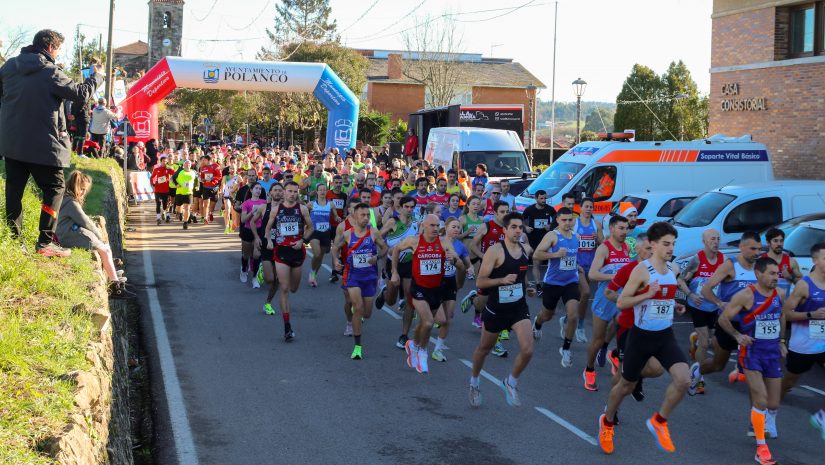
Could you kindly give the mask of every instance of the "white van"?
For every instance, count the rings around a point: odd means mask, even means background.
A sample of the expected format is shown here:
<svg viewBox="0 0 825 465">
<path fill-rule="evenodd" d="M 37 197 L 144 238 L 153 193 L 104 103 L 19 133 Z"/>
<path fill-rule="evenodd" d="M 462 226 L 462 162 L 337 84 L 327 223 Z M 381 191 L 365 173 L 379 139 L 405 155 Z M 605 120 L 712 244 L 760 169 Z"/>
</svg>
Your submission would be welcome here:
<svg viewBox="0 0 825 465">
<path fill-rule="evenodd" d="M 424 157 L 433 166 L 443 166 L 445 170 L 453 169 L 457 170 L 465 169 L 470 177 L 475 177 L 476 164 L 482 163 L 486 165 L 488 170 L 488 181 L 496 181 L 506 178 L 521 177 L 525 173 L 530 173 L 530 166 L 523 146 L 516 132 L 508 130 L 458 127 L 438 127 L 430 131 Z"/>
<path fill-rule="evenodd" d="M 629 193 L 648 191 L 652 192 L 685 191 L 703 192 L 723 185 L 773 181 L 773 171 L 767 149 L 763 144 L 751 142 L 750 135 L 738 138 L 715 136 L 707 139 L 691 141 L 634 142 L 610 140 L 581 143 L 572 148 L 535 179 L 516 199 L 517 212 L 535 203 L 535 192 L 543 189 L 548 195 L 547 203 L 554 206 L 560 204 L 562 195 L 573 191 L 579 199 L 584 196 L 594 197 L 595 203 L 594 213 L 600 216 L 609 213 L 616 202 Z"/>
<path fill-rule="evenodd" d="M 725 245 L 740 238 L 741 234 L 746 231 L 759 231 L 797 216 L 813 213 L 825 212 L 825 181 L 777 181 L 765 183 L 757 183 L 727 186 L 706 192 L 687 204 L 672 220 L 678 232 L 674 256 L 680 256 L 702 249 L 701 235 L 707 228 L 713 228 L 720 232 L 720 244 Z"/>
</svg>

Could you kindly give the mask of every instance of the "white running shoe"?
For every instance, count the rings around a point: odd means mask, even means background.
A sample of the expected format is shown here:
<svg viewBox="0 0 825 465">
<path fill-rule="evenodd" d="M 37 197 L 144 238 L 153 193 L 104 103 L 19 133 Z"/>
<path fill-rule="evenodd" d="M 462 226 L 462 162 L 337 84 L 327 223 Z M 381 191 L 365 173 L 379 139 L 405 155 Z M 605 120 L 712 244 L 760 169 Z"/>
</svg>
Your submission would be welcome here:
<svg viewBox="0 0 825 465">
<path fill-rule="evenodd" d="M 533 324 L 532 329 L 534 340 L 537 341 L 541 339 L 542 335 L 542 331 L 541 329 L 537 329 L 535 325 L 537 319 L 537 315 L 533 320 Z"/>
<path fill-rule="evenodd" d="M 584 328 L 577 328 L 575 332 L 575 336 L 576 342 L 583 343 L 587 343 L 588 341 Z"/>
<path fill-rule="evenodd" d="M 248 281 L 248 273 L 243 269 L 241 269 L 240 274 L 240 282 L 243 283 L 247 283 Z"/>
<path fill-rule="evenodd" d="M 416 369 L 418 372 L 423 374 L 428 373 L 428 354 L 427 349 L 418 349 L 418 355 L 416 359 L 417 363 L 416 365 Z"/>
<path fill-rule="evenodd" d="M 353 335 L 352 324 L 351 322 L 347 322 L 344 333 L 342 334 L 345 336 L 351 336 Z"/>
<path fill-rule="evenodd" d="M 506 379 L 503 379 L 500 385 L 504 391 L 506 396 L 506 401 L 510 406 L 517 407 L 521 406 L 521 402 L 518 393 L 517 389 L 509 384 Z"/>
<path fill-rule="evenodd" d="M 560 335 L 561 339 L 565 339 L 565 330 L 567 319 L 567 317 L 568 316 L 564 315 L 559 318 L 560 331 Z"/>
<path fill-rule="evenodd" d="M 477 407 L 481 406 L 482 402 L 482 396 L 480 391 L 480 387 L 477 387 L 470 385 L 469 394 L 469 399 L 471 407 Z"/>
<path fill-rule="evenodd" d="M 260 281 L 259 283 L 258 279 L 253 279 L 252 284 L 252 289 L 259 289 L 261 288 Z"/>
<path fill-rule="evenodd" d="M 564 349 L 560 347 L 559 352 L 562 358 L 561 363 L 562 367 L 568 368 L 573 366 L 572 358 L 572 354 L 570 350 L 564 350 Z"/>
</svg>

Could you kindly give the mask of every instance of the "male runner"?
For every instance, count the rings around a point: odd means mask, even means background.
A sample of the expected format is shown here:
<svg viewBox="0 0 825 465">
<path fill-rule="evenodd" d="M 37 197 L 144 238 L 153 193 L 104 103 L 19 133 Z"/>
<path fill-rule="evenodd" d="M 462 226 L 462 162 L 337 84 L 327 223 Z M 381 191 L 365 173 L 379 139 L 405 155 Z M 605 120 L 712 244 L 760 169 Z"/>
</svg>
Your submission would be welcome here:
<svg viewBox="0 0 825 465">
<path fill-rule="evenodd" d="M 424 209 L 429 202 L 430 204 L 428 189 L 428 183 L 427 179 L 423 177 L 420 177 L 415 180 L 416 191 L 414 195 L 412 196 L 416 202 L 416 207 L 413 213 L 413 217 L 416 222 L 420 222 L 420 221 L 424 214 Z"/>
<path fill-rule="evenodd" d="M 616 413 L 623 399 L 631 393 L 649 359 L 654 356 L 671 375 L 672 381 L 665 394 L 665 398 L 660 408 L 646 423 L 648 429 L 655 438 L 660 449 L 671 453 L 676 451 L 669 433 L 667 418 L 685 394 L 689 381 L 689 369 L 686 358 L 679 347 L 672 328 L 674 312 L 683 313 L 685 308 L 676 302 L 678 266 L 671 263 L 677 232 L 673 226 L 664 222 L 656 222 L 648 229 L 648 238 L 653 247 L 653 255 L 634 269 L 617 302 L 619 308 L 634 307 L 634 325 L 628 336 L 620 381 L 611 389 L 606 410 L 599 418 L 599 441 L 601 449 L 607 454 L 612 454 L 614 450 L 613 438 Z"/>
<path fill-rule="evenodd" d="M 479 343 L 473 354 L 473 363 L 469 394 L 470 404 L 474 407 L 480 406 L 482 401 L 480 390 L 480 375 L 485 358 L 497 341 L 499 333 L 504 329 L 513 328 L 520 346 L 520 351 L 514 362 L 510 375 L 501 381 L 501 386 L 505 393 L 507 403 L 512 406 L 520 406 L 521 402 L 517 390 L 518 379 L 532 357 L 533 349 L 533 340 L 530 333 L 530 314 L 525 295 L 535 296 L 535 288 L 528 286 L 525 277 L 531 265 L 529 255 L 520 242 L 523 226 L 522 216 L 518 213 L 509 213 L 503 217 L 505 236 L 504 241 L 492 245 L 484 254 L 477 280 L 478 286 L 486 290 L 488 298 L 483 314 L 483 327 Z"/>
<path fill-rule="evenodd" d="M 343 280 L 342 287 L 349 295 L 352 311 L 352 329 L 354 341 L 354 347 L 350 358 L 354 360 L 361 360 L 363 356 L 361 341 L 363 320 L 369 319 L 372 312 L 373 299 L 375 294 L 378 276 L 377 266 L 378 260 L 386 254 L 387 248 L 385 243 L 378 230 L 369 224 L 369 205 L 365 203 L 358 203 L 352 208 L 355 221 L 351 228 L 336 239 L 332 246 L 332 256 L 338 270 L 343 272 Z M 342 249 L 345 257 L 345 263 L 338 262 L 339 253 Z M 322 189 L 317 189 L 320 196 L 323 188 L 321 184 Z"/>
<path fill-rule="evenodd" d="M 725 261 L 724 253 L 719 252 L 720 233 L 711 228 L 704 231 L 702 237 L 704 248 L 695 255 L 689 258 L 687 263 L 678 278 L 679 285 L 687 298 L 687 307 L 691 314 L 694 327 L 694 331 L 690 336 L 690 355 L 693 360 L 706 360 L 710 337 L 710 330 L 715 327 L 719 310 L 713 303 L 706 300 L 700 294 L 702 287 Z M 704 394 L 705 387 L 704 382 L 700 379 L 696 387 L 696 394 Z"/>
<path fill-rule="evenodd" d="M 317 273 L 319 272 L 325 254 L 330 252 L 330 247 L 332 240 L 332 235 L 331 224 L 339 221 L 337 211 L 327 199 L 328 187 L 322 183 L 315 186 L 316 199 L 309 203 L 310 209 L 310 217 L 314 226 L 314 230 L 310 240 L 310 244 L 313 254 L 311 262 L 311 269 L 309 273 L 308 281 L 311 287 L 317 287 Z"/>
<path fill-rule="evenodd" d="M 312 234 L 314 230 L 307 207 L 297 202 L 299 189 L 298 183 L 290 182 L 285 185 L 283 202 L 274 209 L 264 232 L 268 242 L 268 246 L 274 250 L 273 259 L 275 263 L 276 274 L 281 293 L 279 301 L 281 308 L 284 325 L 285 340 L 289 342 L 295 337 L 290 322 L 290 308 L 288 293 L 296 293 L 299 287 L 301 278 L 301 268 L 306 255 L 304 243 Z"/>
<path fill-rule="evenodd" d="M 594 199 L 586 197 L 581 202 L 581 213 L 575 222 L 574 230 L 579 237 L 577 261 L 579 268 L 579 282 L 580 294 L 577 326 L 575 334 L 577 343 L 588 343 L 584 327 L 584 322 L 590 299 L 590 286 L 588 275 L 595 253 L 596 248 L 604 239 L 601 224 L 593 218 Z"/>
<path fill-rule="evenodd" d="M 327 198 L 333 205 L 338 219 L 343 219 L 345 215 L 345 208 L 348 202 L 348 196 L 343 190 L 343 177 L 340 175 L 334 175 L 332 182 L 332 188 L 327 194 Z M 336 219 L 330 223 L 330 228 L 333 233 L 333 237 L 330 239 L 334 240 L 337 229 L 340 222 Z M 328 281 L 331 283 L 337 282 L 339 278 L 337 273 L 334 268 Z"/>
<path fill-rule="evenodd" d="M 453 318 L 456 304 L 457 292 L 463 285 L 466 270 L 472 266 L 469 259 L 469 252 L 459 238 L 462 228 L 460 221 L 454 217 L 448 217 L 445 221 L 445 237 L 451 241 L 456 251 L 457 258 L 455 264 L 445 262 L 444 278 L 440 288 L 444 314 L 443 322 L 439 321 L 439 315 L 435 315 L 439 325 L 439 333 L 431 356 L 433 360 L 445 362 L 446 358 L 443 353 L 444 344 L 449 332 L 449 327 Z"/>
<path fill-rule="evenodd" d="M 538 190 L 535 194 L 536 203 L 527 207 L 523 213 L 525 231 L 531 248 L 536 249 L 546 233 L 556 228 L 555 225 L 556 210 L 552 207 L 546 204 L 547 196 L 546 191 L 542 190 Z M 542 261 L 533 257 L 532 277 L 537 289 L 537 296 L 542 296 L 541 269 Z"/>
<path fill-rule="evenodd" d="M 191 161 L 185 160 L 182 165 L 182 169 L 174 174 L 172 178 L 176 186 L 175 206 L 180 208 L 181 215 L 184 230 L 188 229 L 188 225 L 190 218 L 192 198 L 195 181 L 197 177 L 197 173 L 191 169 Z"/>
<path fill-rule="evenodd" d="M 546 234 L 533 255 L 540 260 L 548 260 L 548 266 L 544 278 L 542 301 L 542 309 L 533 321 L 533 335 L 536 340 L 540 339 L 542 334 L 542 324 L 552 318 L 558 302 L 562 300 L 568 318 L 564 327 L 563 338 L 563 345 L 559 350 L 562 366 L 568 368 L 572 366 L 572 356 L 570 348 L 575 331 L 578 314 L 579 294 L 579 278 L 578 267 L 576 262 L 579 243 L 579 237 L 573 230 L 574 219 L 572 210 L 563 206 L 558 212 L 557 216 L 558 228 Z"/>
<path fill-rule="evenodd" d="M 438 178 L 436 181 L 436 191 L 429 194 L 429 202 L 438 204 L 445 210 L 448 206 L 449 202 L 450 194 L 447 193 L 447 180 L 443 178 Z"/>
<path fill-rule="evenodd" d="M 163 219 L 169 224 L 170 216 L 168 211 L 170 196 L 170 189 L 169 184 L 171 176 L 175 173 L 166 163 L 167 155 L 163 154 L 160 157 L 160 161 L 157 166 L 153 168 L 150 180 L 154 190 L 156 205 L 156 217 L 157 225 L 161 225 Z"/>
<path fill-rule="evenodd" d="M 797 282 L 783 307 L 784 319 L 791 324 L 791 333 L 786 361 L 786 369 L 782 384 L 783 395 L 796 385 L 801 375 L 809 371 L 814 365 L 825 366 L 825 243 L 818 243 L 811 247 L 812 267 L 810 274 Z M 825 404 L 821 409 L 810 416 L 810 424 L 817 430 L 825 441 Z M 771 432 L 769 425 L 775 422 L 776 412 L 768 411 L 767 431 Z M 774 427 L 773 435 L 777 434 Z"/>
<path fill-rule="evenodd" d="M 702 298 L 721 309 L 725 308 L 727 304 L 733 296 L 737 292 L 756 282 L 753 266 L 761 253 L 761 241 L 758 233 L 746 232 L 741 235 L 739 246 L 740 253 L 735 257 L 726 259 L 703 285 L 701 291 Z M 695 395 L 700 382 L 704 380 L 702 375 L 709 374 L 723 370 L 729 361 L 731 352 L 739 347 L 736 341 L 720 328 L 717 321 L 712 342 L 714 357 L 698 361 L 691 366 L 691 383 L 688 391 L 689 395 Z M 734 328 L 738 330 L 738 317 L 731 321 Z M 718 296 L 713 291 L 718 286 Z M 731 375 L 737 376 L 736 370 Z"/>
<path fill-rule="evenodd" d="M 588 348 L 586 368 L 583 374 L 585 390 L 597 391 L 595 364 L 596 360 L 602 368 L 606 364 L 607 347 L 615 332 L 615 325 L 611 324 L 618 315 L 619 311 L 614 302 L 610 301 L 605 295 L 605 290 L 609 284 L 616 276 L 617 271 L 631 261 L 628 254 L 628 249 L 624 241 L 627 231 L 627 220 L 620 216 L 612 216 L 609 222 L 609 238 L 597 247 L 588 275 L 591 281 L 599 282 L 592 306 L 593 338 Z M 586 208 L 583 202 L 583 214 Z M 610 325 L 612 331 L 607 331 Z"/>
<path fill-rule="evenodd" d="M 421 222 L 421 234 L 406 238 L 395 246 L 392 256 L 392 282 L 399 286 L 401 279 L 398 269 L 401 250 L 412 249 L 412 282 L 410 292 L 412 296 L 412 305 L 419 319 L 419 323 L 415 331 L 413 340 L 408 340 L 405 345 L 408 366 L 413 367 L 420 373 L 428 373 L 427 348 L 435 314 L 443 311 L 439 288 L 443 278 L 445 261 L 455 262 L 457 256 L 450 240 L 439 236 L 438 231 L 440 219 L 434 215 L 426 215 Z"/>
<path fill-rule="evenodd" d="M 199 172 L 199 181 L 201 185 L 201 215 L 205 224 L 213 221 L 212 208 L 217 199 L 217 195 L 222 177 L 221 171 L 217 164 L 213 163 L 210 155 L 205 155 L 201 158 L 202 162 Z"/>
<path fill-rule="evenodd" d="M 780 400 L 782 379 L 781 360 L 788 352 L 784 342 L 785 322 L 782 311 L 784 295 L 776 290 L 779 277 L 779 266 L 772 258 L 763 256 L 757 260 L 754 266 L 757 281 L 734 295 L 719 317 L 718 321 L 721 328 L 740 344 L 739 360 L 743 368 L 749 388 L 752 407 L 750 415 L 757 445 L 755 460 L 762 465 L 772 465 L 776 463 L 766 444 L 766 416 L 768 410 L 777 411 Z M 740 329 L 735 329 L 731 323 L 731 318 L 740 318 Z"/>
<path fill-rule="evenodd" d="M 777 228 L 770 228 L 765 234 L 765 239 L 767 243 L 767 251 L 766 255 L 778 263 L 779 267 L 779 282 L 778 286 L 782 293 L 787 296 L 792 285 L 802 278 L 802 274 L 799 267 L 797 260 L 784 251 L 785 232 Z"/>
</svg>

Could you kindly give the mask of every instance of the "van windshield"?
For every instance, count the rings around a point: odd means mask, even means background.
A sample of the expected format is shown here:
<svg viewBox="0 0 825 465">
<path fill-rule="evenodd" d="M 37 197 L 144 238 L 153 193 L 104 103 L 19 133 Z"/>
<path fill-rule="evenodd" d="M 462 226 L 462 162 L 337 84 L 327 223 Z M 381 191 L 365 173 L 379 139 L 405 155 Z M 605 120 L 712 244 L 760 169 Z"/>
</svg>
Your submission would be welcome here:
<svg viewBox="0 0 825 465">
<path fill-rule="evenodd" d="M 568 162 L 555 162 L 532 182 L 521 195 L 530 198 L 534 198 L 537 190 L 544 190 L 549 198 L 554 196 L 574 178 L 576 174 L 584 168 L 584 164 Z"/>
<path fill-rule="evenodd" d="M 469 152 L 461 152 L 461 166 L 474 176 L 476 164 L 482 163 L 487 166 L 489 177 L 521 177 L 524 172 L 530 172 L 525 153 L 521 151 L 471 151 Z"/>
<path fill-rule="evenodd" d="M 711 223 L 724 208 L 737 198 L 733 195 L 716 192 L 706 192 L 687 204 L 674 218 L 674 225 L 686 227 L 701 227 L 706 226 Z"/>
</svg>

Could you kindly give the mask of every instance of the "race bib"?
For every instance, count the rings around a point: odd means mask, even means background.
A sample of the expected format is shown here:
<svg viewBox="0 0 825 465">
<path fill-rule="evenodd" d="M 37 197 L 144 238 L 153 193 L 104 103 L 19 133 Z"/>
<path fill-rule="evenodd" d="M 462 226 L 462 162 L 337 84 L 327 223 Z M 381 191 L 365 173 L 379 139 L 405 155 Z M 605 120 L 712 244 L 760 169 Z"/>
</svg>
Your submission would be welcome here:
<svg viewBox="0 0 825 465">
<path fill-rule="evenodd" d="M 369 261 L 373 254 L 367 253 L 358 253 L 353 255 L 353 262 L 355 268 L 366 268 L 372 266 Z"/>
<path fill-rule="evenodd" d="M 580 239 L 579 244 L 579 249 L 582 250 L 591 250 L 595 249 L 596 245 L 596 240 L 594 239 Z"/>
<path fill-rule="evenodd" d="M 422 276 L 437 275 L 441 273 L 441 259 L 427 259 L 420 261 L 420 273 Z"/>
<path fill-rule="evenodd" d="M 534 228 L 537 229 L 541 229 L 545 228 L 548 224 L 548 220 L 546 219 L 535 219 L 534 222 Z"/>
<path fill-rule="evenodd" d="M 456 269 L 454 265 L 448 260 L 446 261 L 445 262 L 445 273 L 444 271 L 445 276 L 454 276 L 456 271 Z"/>
<path fill-rule="evenodd" d="M 651 320 L 673 320 L 675 301 L 668 299 L 666 300 L 652 300 L 650 304 L 650 311 L 648 315 Z"/>
<path fill-rule="evenodd" d="M 816 340 L 825 340 L 825 320 L 809 320 L 809 338 Z"/>
<path fill-rule="evenodd" d="M 205 181 L 212 181 L 213 177 L 213 174 L 211 173 L 207 173 L 204 178 L 205 178 Z"/>
<path fill-rule="evenodd" d="M 468 231 L 473 235 L 475 235 L 477 232 L 480 226 L 478 224 L 474 224 L 472 225 L 468 225 Z"/>
<path fill-rule="evenodd" d="M 774 340 L 779 338 L 780 324 L 780 320 L 756 320 L 755 337 L 756 339 L 765 340 Z"/>
<path fill-rule="evenodd" d="M 315 225 L 316 230 L 320 232 L 326 232 L 328 231 L 330 226 L 329 222 L 317 222 Z"/>
<path fill-rule="evenodd" d="M 559 270 L 564 271 L 571 271 L 577 269 L 577 265 L 576 256 L 566 256 L 560 258 Z"/>
<path fill-rule="evenodd" d="M 524 297 L 523 290 L 523 285 L 519 283 L 514 283 L 516 284 L 501 286 L 498 287 L 499 297 L 499 303 L 511 303 L 516 302 L 520 300 Z"/>
<path fill-rule="evenodd" d="M 165 176 L 161 176 L 157 178 L 157 183 L 165 183 L 167 181 L 167 177 Z"/>
<path fill-rule="evenodd" d="M 284 223 L 279 223 L 279 227 L 278 231 L 281 236 L 292 236 L 298 234 L 298 222 L 282 222 Z"/>
<path fill-rule="evenodd" d="M 344 200 L 342 199 L 333 199 L 333 204 L 337 210 L 338 208 L 339 210 L 344 208 Z"/>
</svg>

